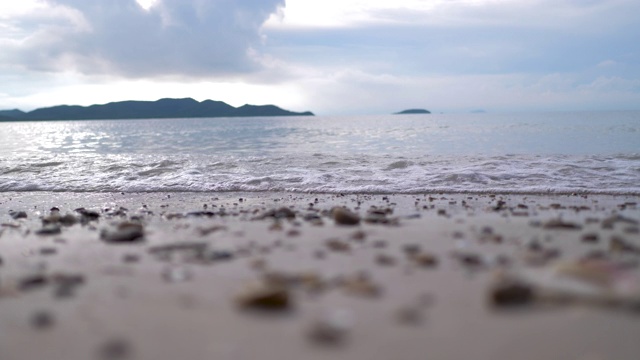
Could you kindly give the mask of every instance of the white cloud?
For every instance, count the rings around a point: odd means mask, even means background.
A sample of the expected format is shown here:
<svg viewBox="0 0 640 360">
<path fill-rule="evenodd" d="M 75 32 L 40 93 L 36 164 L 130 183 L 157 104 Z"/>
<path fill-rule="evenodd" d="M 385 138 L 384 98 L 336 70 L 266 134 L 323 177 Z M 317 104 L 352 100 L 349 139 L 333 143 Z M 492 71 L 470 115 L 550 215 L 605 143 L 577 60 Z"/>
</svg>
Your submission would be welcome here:
<svg viewBox="0 0 640 360">
<path fill-rule="evenodd" d="M 74 71 L 86 74 L 109 74 L 135 78 L 170 75 L 208 77 L 232 75 L 252 71 L 258 66 L 255 48 L 261 46 L 260 28 L 269 16 L 284 4 L 284 0 L 246 0 L 241 2 L 232 0 L 158 0 L 154 3 L 145 3 L 146 10 L 134 0 L 47 0 L 31 7 L 31 12 L 13 8 L 15 15 L 9 23 L 13 31 L 0 36 L 0 52 L 5 54 L 0 59 L 5 65 L 10 64 L 28 69 L 57 72 L 64 71 Z"/>
<path fill-rule="evenodd" d="M 617 12 L 616 21 L 620 21 L 620 9 L 626 9 L 624 22 L 634 22 L 636 10 L 640 10 L 640 4 L 635 0 L 455 0 L 288 0 L 286 8 L 280 13 L 272 15 L 266 25 L 271 28 L 312 28 L 357 27 L 382 24 L 391 25 L 468 26 L 503 26 L 559 28 L 570 28 L 586 22 L 593 24 L 608 22 L 611 12 Z M 584 26 L 582 31 L 598 31 L 607 30 L 600 27 L 593 28 Z"/>
</svg>

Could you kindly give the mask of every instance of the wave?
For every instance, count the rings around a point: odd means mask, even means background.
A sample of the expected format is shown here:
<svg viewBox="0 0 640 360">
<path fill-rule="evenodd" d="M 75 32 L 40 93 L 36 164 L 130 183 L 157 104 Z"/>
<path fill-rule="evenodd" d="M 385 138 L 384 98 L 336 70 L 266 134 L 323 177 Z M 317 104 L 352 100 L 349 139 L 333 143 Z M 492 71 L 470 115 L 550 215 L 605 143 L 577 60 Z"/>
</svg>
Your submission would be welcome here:
<svg viewBox="0 0 640 360">
<path fill-rule="evenodd" d="M 0 191 L 111 192 L 261 192 L 413 194 L 431 193 L 603 194 L 620 195 L 640 195 L 640 156 L 627 154 L 589 156 L 549 155 L 455 156 L 425 156 L 403 157 L 366 155 L 362 154 L 339 158 L 334 155 L 315 153 L 311 155 L 248 157 L 185 155 L 166 156 L 142 155 L 67 155 L 63 156 L 15 157 L 0 160 Z"/>
</svg>

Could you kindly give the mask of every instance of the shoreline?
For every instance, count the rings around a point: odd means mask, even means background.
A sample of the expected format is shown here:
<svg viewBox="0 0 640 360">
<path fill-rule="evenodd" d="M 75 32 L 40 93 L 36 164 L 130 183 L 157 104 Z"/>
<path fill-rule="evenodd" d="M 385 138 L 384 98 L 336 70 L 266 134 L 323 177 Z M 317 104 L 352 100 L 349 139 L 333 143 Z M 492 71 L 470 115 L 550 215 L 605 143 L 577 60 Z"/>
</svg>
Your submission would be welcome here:
<svg viewBox="0 0 640 360">
<path fill-rule="evenodd" d="M 640 294 L 639 196 L 608 195 L 436 194 L 321 194 L 253 192 L 205 193 L 124 193 L 3 192 L 0 202 L 0 344 L 3 359 L 45 358 L 50 359 L 284 359 L 391 359 L 601 358 L 634 359 L 640 350 L 634 335 L 640 330 L 637 311 L 628 308 Z M 50 217 L 55 206 L 60 216 L 70 214 L 79 222 L 68 226 Z M 51 220 L 61 232 L 35 234 L 44 228 L 42 218 Z M 604 288 L 616 290 L 623 277 L 624 286 L 603 304 Z M 274 297 L 262 302 L 254 298 L 262 291 L 276 291 Z M 522 280 L 503 294 L 504 278 Z M 335 224 L 356 213 L 358 225 Z M 335 207 L 347 207 L 349 212 L 338 216 Z M 565 301 L 554 301 L 560 288 Z M 9 211 L 26 213 L 15 220 Z"/>
</svg>

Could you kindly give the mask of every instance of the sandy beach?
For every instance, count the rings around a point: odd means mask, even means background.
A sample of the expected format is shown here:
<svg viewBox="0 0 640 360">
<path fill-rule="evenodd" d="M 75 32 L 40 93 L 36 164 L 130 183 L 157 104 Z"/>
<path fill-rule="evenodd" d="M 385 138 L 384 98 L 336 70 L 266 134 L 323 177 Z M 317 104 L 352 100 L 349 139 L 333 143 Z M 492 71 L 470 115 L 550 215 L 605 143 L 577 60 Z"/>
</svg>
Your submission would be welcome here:
<svg viewBox="0 0 640 360">
<path fill-rule="evenodd" d="M 638 197 L 595 195 L 422 194 L 410 195 L 347 195 L 272 193 L 93 193 L 3 192 L 0 205 L 0 359 L 368 359 L 637 359 L 640 349 L 637 335 L 640 331 L 640 241 Z"/>
</svg>

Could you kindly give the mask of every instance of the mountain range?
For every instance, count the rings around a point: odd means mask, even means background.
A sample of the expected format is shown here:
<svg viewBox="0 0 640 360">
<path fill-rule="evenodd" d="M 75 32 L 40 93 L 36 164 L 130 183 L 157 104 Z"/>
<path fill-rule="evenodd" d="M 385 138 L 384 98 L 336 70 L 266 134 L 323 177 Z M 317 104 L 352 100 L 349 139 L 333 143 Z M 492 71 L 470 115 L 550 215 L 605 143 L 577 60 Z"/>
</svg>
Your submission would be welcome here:
<svg viewBox="0 0 640 360">
<path fill-rule="evenodd" d="M 100 105 L 82 106 L 75 106 L 63 105 L 36 109 L 27 113 L 17 109 L 11 110 L 0 110 L 0 121 L 33 120 L 78 120 L 167 118 L 218 117 L 247 117 L 270 116 L 313 116 L 313 112 L 294 112 L 282 109 L 274 105 L 245 105 L 238 107 L 234 107 L 222 101 L 205 100 L 200 102 L 190 98 L 178 99 L 166 99 L 154 101 L 128 101 L 114 102 Z"/>
</svg>

